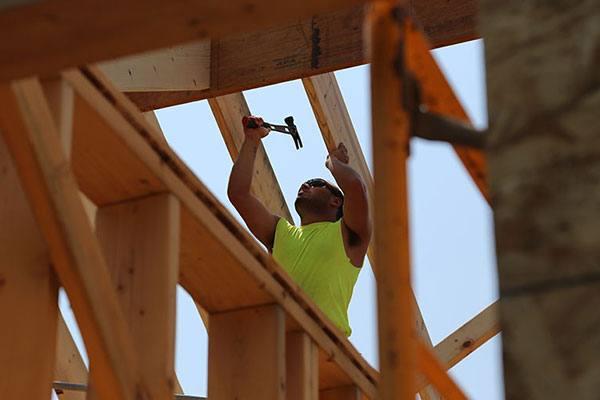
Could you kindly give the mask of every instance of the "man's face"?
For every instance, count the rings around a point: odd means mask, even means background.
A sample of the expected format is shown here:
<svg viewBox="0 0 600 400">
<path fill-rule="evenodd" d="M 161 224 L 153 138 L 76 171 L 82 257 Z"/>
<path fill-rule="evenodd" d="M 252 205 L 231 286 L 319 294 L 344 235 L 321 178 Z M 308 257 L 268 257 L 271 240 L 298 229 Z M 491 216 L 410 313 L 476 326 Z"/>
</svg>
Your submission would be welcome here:
<svg viewBox="0 0 600 400">
<path fill-rule="evenodd" d="M 311 179 L 301 185 L 298 191 L 296 200 L 295 202 L 296 210 L 301 214 L 303 210 L 310 210 L 314 212 L 324 212 L 330 207 L 334 207 L 333 202 L 335 197 L 324 180 L 320 179 Z"/>
</svg>

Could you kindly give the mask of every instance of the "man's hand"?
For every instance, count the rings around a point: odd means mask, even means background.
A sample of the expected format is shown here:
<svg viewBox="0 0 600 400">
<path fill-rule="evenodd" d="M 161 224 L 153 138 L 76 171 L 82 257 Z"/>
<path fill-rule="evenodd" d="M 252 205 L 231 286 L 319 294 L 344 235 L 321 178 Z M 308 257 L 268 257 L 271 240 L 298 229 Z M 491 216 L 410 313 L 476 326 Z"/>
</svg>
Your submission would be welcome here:
<svg viewBox="0 0 600 400">
<path fill-rule="evenodd" d="M 333 167 L 332 162 L 332 158 L 344 164 L 348 164 L 349 160 L 348 152 L 344 144 L 340 142 L 337 148 L 330 152 L 327 157 L 325 165 L 331 171 Z"/>
<path fill-rule="evenodd" d="M 244 131 L 245 137 L 250 140 L 255 141 L 259 141 L 265 137 L 269 134 L 270 130 L 262 126 L 264 122 L 261 117 L 253 116 L 245 116 L 242 120 Z M 258 128 L 248 128 L 247 125 L 253 121 Z"/>
</svg>

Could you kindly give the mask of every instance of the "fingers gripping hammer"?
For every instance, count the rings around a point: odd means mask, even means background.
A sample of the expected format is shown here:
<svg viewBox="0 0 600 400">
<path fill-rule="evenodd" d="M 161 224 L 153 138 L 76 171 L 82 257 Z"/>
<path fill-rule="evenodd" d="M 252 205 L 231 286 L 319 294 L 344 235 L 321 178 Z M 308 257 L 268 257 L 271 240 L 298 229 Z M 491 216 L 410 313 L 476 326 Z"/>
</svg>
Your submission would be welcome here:
<svg viewBox="0 0 600 400">
<path fill-rule="evenodd" d="M 295 146 L 297 150 L 303 147 L 302 142 L 292 116 L 289 116 L 284 119 L 285 125 L 278 125 L 266 122 L 263 122 L 262 127 L 275 131 L 282 133 L 291 135 L 294 141 Z M 244 117 L 242 121 L 243 125 L 247 128 L 259 128 L 258 124 L 254 120 Z"/>
</svg>

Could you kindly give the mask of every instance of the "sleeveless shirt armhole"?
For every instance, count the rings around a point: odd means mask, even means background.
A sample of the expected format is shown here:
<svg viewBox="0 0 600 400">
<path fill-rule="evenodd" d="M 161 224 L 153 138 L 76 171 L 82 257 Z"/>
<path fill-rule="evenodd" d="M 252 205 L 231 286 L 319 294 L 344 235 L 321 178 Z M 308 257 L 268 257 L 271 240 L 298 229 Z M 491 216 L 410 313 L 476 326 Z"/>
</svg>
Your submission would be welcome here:
<svg viewBox="0 0 600 400">
<path fill-rule="evenodd" d="M 272 252 L 274 251 L 277 241 L 278 236 L 282 235 L 286 230 L 286 228 L 285 224 L 289 224 L 289 223 L 285 218 L 281 217 L 280 217 L 276 225 L 275 235 L 274 236 L 273 241 Z"/>
<path fill-rule="evenodd" d="M 342 243 L 342 248 L 344 252 L 344 254 L 350 266 L 355 270 L 360 271 L 364 265 L 366 256 L 364 257 L 360 266 L 355 266 L 350 259 L 350 258 L 346 252 L 345 247 L 342 229 L 344 225 L 351 232 L 349 233 L 353 233 L 346 225 L 343 221 L 343 219 L 339 219 L 334 223 L 339 225 L 340 239 Z"/>
</svg>

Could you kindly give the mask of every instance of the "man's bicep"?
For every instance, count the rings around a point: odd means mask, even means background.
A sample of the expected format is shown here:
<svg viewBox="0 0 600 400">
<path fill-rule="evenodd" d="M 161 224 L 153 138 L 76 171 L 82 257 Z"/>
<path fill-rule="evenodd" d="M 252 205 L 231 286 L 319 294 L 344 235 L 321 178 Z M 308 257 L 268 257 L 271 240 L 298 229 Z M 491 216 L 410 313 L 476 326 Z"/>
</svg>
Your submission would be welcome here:
<svg viewBox="0 0 600 400">
<path fill-rule="evenodd" d="M 279 217 L 271 213 L 257 198 L 250 194 L 242 199 L 238 199 L 233 203 L 254 236 L 270 250 L 272 247 L 276 227 Z"/>
<path fill-rule="evenodd" d="M 371 227 L 369 211 L 368 198 L 364 185 L 360 184 L 346 191 L 345 196 L 343 222 L 349 229 L 359 236 L 361 240 L 369 240 L 371 231 Z"/>
</svg>

